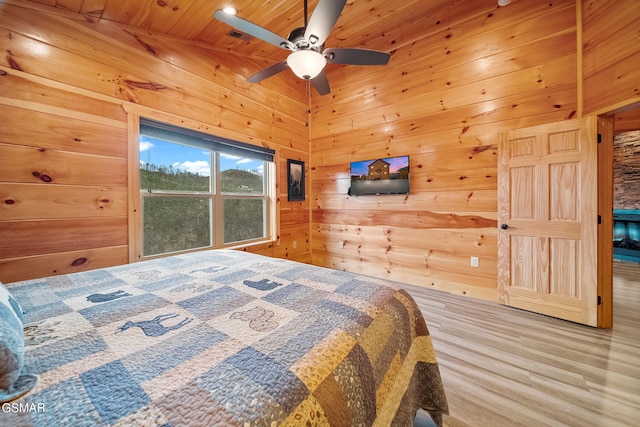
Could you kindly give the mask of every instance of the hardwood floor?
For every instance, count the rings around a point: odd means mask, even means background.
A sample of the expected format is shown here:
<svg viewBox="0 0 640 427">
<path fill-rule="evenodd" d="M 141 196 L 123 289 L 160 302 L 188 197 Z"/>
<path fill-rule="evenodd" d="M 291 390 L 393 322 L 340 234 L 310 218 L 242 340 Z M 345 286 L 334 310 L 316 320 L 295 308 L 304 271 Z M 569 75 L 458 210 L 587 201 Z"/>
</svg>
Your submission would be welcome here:
<svg viewBox="0 0 640 427">
<path fill-rule="evenodd" d="M 640 426 L 640 265 L 614 262 L 614 327 L 610 329 L 597 329 L 488 302 L 407 285 L 407 289 L 418 303 L 426 318 L 436 351 L 452 417 L 474 427 L 495 426 Z"/>
</svg>

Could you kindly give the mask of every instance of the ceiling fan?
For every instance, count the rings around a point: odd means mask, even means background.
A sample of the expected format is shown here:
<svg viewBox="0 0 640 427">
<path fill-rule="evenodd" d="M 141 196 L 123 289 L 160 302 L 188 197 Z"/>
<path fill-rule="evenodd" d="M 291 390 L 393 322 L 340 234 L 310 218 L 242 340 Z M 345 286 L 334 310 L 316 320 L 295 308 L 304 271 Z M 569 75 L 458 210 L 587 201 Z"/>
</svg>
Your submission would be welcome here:
<svg viewBox="0 0 640 427">
<path fill-rule="evenodd" d="M 251 22 L 221 10 L 217 10 L 214 15 L 215 18 L 243 32 L 280 48 L 291 51 L 287 59 L 274 64 L 249 77 L 246 81 L 256 83 L 289 68 L 299 77 L 311 82 L 320 95 L 326 95 L 331 91 L 324 69 L 326 63 L 353 65 L 386 65 L 390 57 L 389 53 L 365 49 L 349 48 L 324 48 L 325 41 L 334 27 L 344 8 L 347 0 L 319 0 L 317 5 L 309 20 L 307 20 L 307 0 L 304 0 L 304 26 L 294 29 L 286 39 L 270 31 Z"/>
</svg>

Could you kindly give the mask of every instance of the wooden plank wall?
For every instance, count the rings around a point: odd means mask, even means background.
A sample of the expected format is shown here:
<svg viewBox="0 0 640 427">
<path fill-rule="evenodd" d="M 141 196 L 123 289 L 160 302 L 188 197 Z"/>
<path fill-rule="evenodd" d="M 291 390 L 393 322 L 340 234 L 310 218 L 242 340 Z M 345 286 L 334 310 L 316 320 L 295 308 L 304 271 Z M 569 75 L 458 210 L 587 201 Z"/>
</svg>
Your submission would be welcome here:
<svg viewBox="0 0 640 427">
<path fill-rule="evenodd" d="M 395 50 L 388 65 L 382 68 L 333 67 L 329 79 L 340 82 L 329 97 L 312 97 L 313 109 L 311 123 L 312 259 L 314 264 L 363 273 L 482 298 L 496 299 L 497 253 L 497 145 L 501 131 L 568 119 L 576 116 L 578 108 L 576 3 L 572 0 L 562 0 L 553 2 L 515 1 L 506 7 L 497 7 L 495 0 L 482 0 L 456 11 L 458 3 L 452 2 L 447 10 L 426 7 L 412 18 L 412 22 L 422 22 L 421 34 L 406 35 L 406 43 Z M 347 195 L 349 184 L 349 162 L 407 154 L 411 156 L 411 195 L 351 197 Z M 470 267 L 471 256 L 479 257 L 479 267 Z"/>
<path fill-rule="evenodd" d="M 0 113 L 4 123 L 0 131 L 0 252 L 0 278 L 3 282 L 102 266 L 125 263 L 128 259 L 127 212 L 127 141 L 126 116 L 120 105 L 47 86 L 4 69 L 0 74 L 1 87 Z"/>
<path fill-rule="evenodd" d="M 89 17 L 29 2 L 8 0 L 0 10 L 0 105 L 0 281 L 6 282 L 126 263 L 131 240 L 140 237 L 129 235 L 128 117 L 123 105 L 139 105 L 151 114 L 171 115 L 175 120 L 198 124 L 198 128 L 226 137 L 277 149 L 280 237 L 276 245 L 263 245 L 248 250 L 303 261 L 310 261 L 308 202 L 289 203 L 286 199 L 286 158 L 309 161 L 308 117 L 304 86 L 275 78 L 268 89 L 246 83 L 238 72 L 249 66 L 256 69 L 255 60 L 213 50 L 182 40 L 107 23 L 93 24 Z"/>
<path fill-rule="evenodd" d="M 617 103 L 633 99 L 640 102 L 640 0 L 581 0 L 582 6 L 583 38 L 584 110 L 585 114 L 600 111 Z"/>
</svg>

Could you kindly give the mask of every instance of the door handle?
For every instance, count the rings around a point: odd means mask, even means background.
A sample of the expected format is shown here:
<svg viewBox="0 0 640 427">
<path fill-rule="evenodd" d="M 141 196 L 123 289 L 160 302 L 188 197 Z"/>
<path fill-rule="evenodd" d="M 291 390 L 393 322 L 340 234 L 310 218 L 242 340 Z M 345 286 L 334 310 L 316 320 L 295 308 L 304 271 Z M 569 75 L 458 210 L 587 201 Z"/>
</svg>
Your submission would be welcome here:
<svg viewBox="0 0 640 427">
<path fill-rule="evenodd" d="M 504 230 L 507 230 L 509 228 L 508 224 L 501 224 L 500 228 Z"/>
</svg>

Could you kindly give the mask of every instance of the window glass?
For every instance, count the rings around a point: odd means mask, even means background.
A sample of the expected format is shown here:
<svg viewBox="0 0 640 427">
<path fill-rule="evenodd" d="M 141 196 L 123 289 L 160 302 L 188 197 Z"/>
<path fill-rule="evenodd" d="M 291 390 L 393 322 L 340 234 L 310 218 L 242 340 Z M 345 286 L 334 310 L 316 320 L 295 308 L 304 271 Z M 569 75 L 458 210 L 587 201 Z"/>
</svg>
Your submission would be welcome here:
<svg viewBox="0 0 640 427">
<path fill-rule="evenodd" d="M 203 248 L 232 246 L 239 243 L 266 240 L 273 234 L 270 228 L 272 211 L 275 204 L 270 202 L 269 197 L 275 193 L 275 182 L 268 177 L 273 176 L 273 149 L 238 142 L 141 118 L 139 145 L 140 155 L 140 188 L 142 211 L 142 247 L 143 257 Z"/>
<path fill-rule="evenodd" d="M 265 204 L 263 199 L 249 199 L 227 198 L 224 201 L 224 243 L 230 243 L 262 238 L 265 237 L 265 225 L 264 220 Z"/>
<path fill-rule="evenodd" d="M 144 238 L 143 245 L 145 256 L 155 255 L 211 246 L 211 199 L 207 197 L 192 197 L 144 197 L 143 202 L 143 234 Z"/>
<path fill-rule="evenodd" d="M 147 137 L 143 135 L 140 139 L 140 188 L 161 191 L 176 191 L 207 192 L 211 191 L 210 177 L 211 173 L 211 151 L 201 148 L 178 144 Z"/>
<path fill-rule="evenodd" d="M 243 193 L 246 194 L 264 194 L 264 179 L 265 161 L 230 155 L 223 152 L 220 155 L 220 172 L 221 192 L 227 194 Z"/>
</svg>

